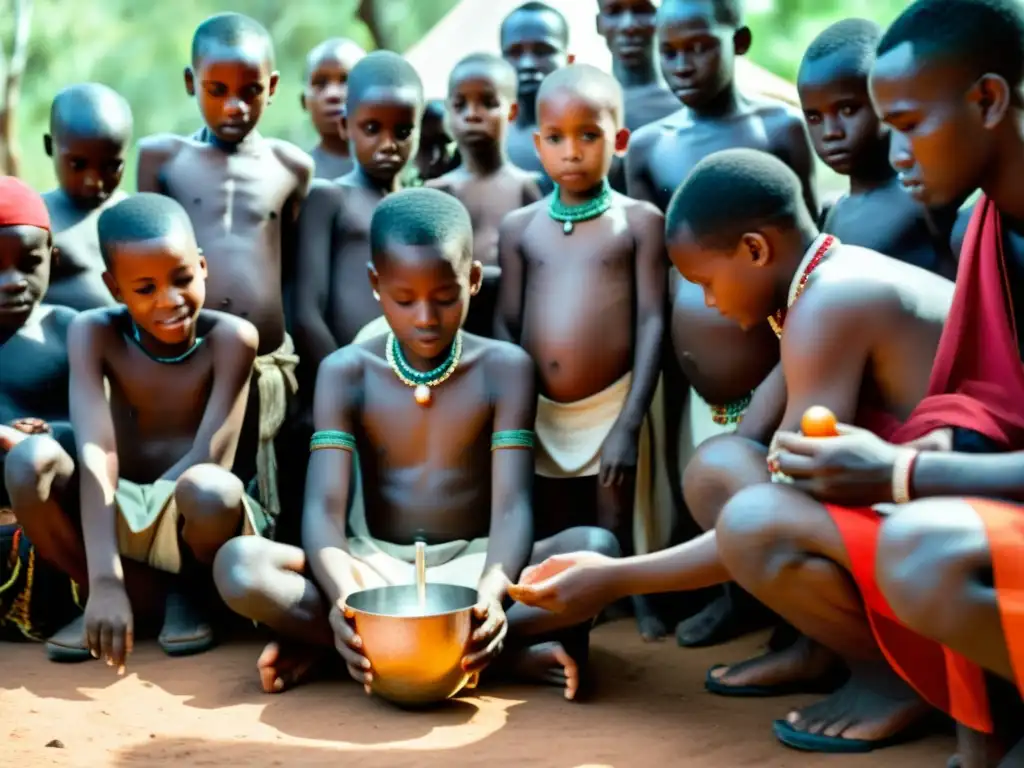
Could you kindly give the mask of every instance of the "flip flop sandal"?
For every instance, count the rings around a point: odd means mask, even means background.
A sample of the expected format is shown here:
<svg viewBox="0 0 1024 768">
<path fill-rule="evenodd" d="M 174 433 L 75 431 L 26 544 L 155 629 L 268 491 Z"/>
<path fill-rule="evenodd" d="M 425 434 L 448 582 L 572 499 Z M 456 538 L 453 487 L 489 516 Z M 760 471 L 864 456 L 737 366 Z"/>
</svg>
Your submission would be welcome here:
<svg viewBox="0 0 1024 768">
<path fill-rule="evenodd" d="M 158 637 L 158 643 L 163 651 L 169 656 L 178 657 L 200 654 L 213 648 L 215 644 L 215 639 L 212 630 L 203 635 L 198 635 L 192 638 L 169 641 L 162 632 Z"/>
<path fill-rule="evenodd" d="M 787 720 L 775 720 L 773 724 L 774 735 L 783 745 L 798 751 L 832 754 L 863 754 L 903 744 L 923 737 L 930 729 L 931 722 L 927 719 L 889 737 L 876 740 L 850 739 L 839 736 L 829 736 L 801 731 L 795 728 Z"/>
<path fill-rule="evenodd" d="M 212 627 L 199 617 L 182 595 L 171 593 L 167 598 L 164 625 L 158 637 L 158 643 L 163 651 L 171 657 L 194 655 L 210 650 L 216 644 Z M 197 630 L 205 626 L 205 632 L 195 632 L 190 636 L 186 636 L 172 640 L 168 638 L 168 624 L 172 625 L 190 624 Z"/>
<path fill-rule="evenodd" d="M 829 673 L 817 680 L 793 681 L 772 685 L 730 685 L 715 677 L 714 673 L 729 666 L 721 664 L 712 667 L 708 670 L 705 680 L 705 688 L 708 692 L 718 696 L 738 698 L 769 698 L 793 695 L 810 694 L 828 694 L 834 692 L 845 680 L 848 674 L 843 670 Z"/>
<path fill-rule="evenodd" d="M 89 650 L 81 645 L 84 639 L 84 617 L 79 617 L 51 637 L 44 645 L 46 655 L 49 660 L 58 663 L 80 663 L 94 659 Z M 73 634 L 72 628 L 78 628 Z"/>
</svg>

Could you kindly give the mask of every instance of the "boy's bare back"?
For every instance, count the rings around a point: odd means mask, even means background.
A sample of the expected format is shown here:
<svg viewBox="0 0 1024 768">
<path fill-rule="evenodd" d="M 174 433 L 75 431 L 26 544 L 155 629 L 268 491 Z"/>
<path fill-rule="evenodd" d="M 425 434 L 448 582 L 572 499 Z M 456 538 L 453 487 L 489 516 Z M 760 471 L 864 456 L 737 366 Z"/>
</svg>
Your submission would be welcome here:
<svg viewBox="0 0 1024 768">
<path fill-rule="evenodd" d="M 282 236 L 294 226 L 312 178 L 313 166 L 308 154 L 286 142 L 253 134 L 232 154 L 197 138 L 163 134 L 146 138 L 140 143 L 138 191 L 160 192 L 174 198 L 188 211 L 199 244 L 210 264 L 207 292 L 207 306 L 250 320 L 259 330 L 261 355 L 280 348 L 285 334 L 282 276 L 293 268 L 284 260 L 294 256 L 282 253 Z"/>
<path fill-rule="evenodd" d="M 127 197 L 121 190 L 115 191 L 103 206 L 85 212 L 73 205 L 60 188 L 42 194 L 50 214 L 53 231 L 54 245 L 58 253 L 51 270 L 51 281 L 45 299 L 47 303 L 69 307 L 79 311 L 105 306 L 112 306 L 116 303 L 102 280 L 103 265 L 96 228 L 97 220 L 102 211 Z"/>
<path fill-rule="evenodd" d="M 507 215 L 520 208 L 534 203 L 542 197 L 536 175 L 523 170 L 510 163 L 505 163 L 498 171 L 485 177 L 472 174 L 462 167 L 456 169 L 435 180 L 428 181 L 426 185 L 448 193 L 460 200 L 469 212 L 473 224 L 474 240 L 473 258 L 486 266 L 496 266 L 498 262 L 498 235 L 501 223 Z"/>
<path fill-rule="evenodd" d="M 68 329 L 77 314 L 64 307 L 42 305 L 35 308 L 25 323 L 0 345 L 0 424 L 9 424 L 18 418 L 38 418 L 47 422 L 68 420 L 68 386 L 69 376 L 67 339 Z"/>
<path fill-rule="evenodd" d="M 558 402 L 576 402 L 603 390 L 633 369 L 635 322 L 638 292 L 644 289 L 645 275 L 663 268 L 661 246 L 662 215 L 653 205 L 613 193 L 613 202 L 608 212 L 566 237 L 562 224 L 549 218 L 547 198 L 509 215 L 502 226 L 501 262 L 505 303 L 499 310 L 506 316 L 522 317 L 516 338 L 536 362 L 540 378 L 540 392 Z M 659 245 L 656 254 L 642 245 L 656 240 Z M 521 295 L 521 306 L 515 309 L 506 304 Z"/>
<path fill-rule="evenodd" d="M 215 403 L 211 397 L 215 379 L 237 380 L 236 391 L 249 380 L 259 338 L 250 323 L 225 313 L 203 310 L 199 316 L 198 334 L 203 340 L 199 348 L 183 363 L 171 364 L 154 361 L 130 337 L 131 319 L 123 308 L 96 309 L 79 315 L 71 330 L 76 352 L 72 357 L 72 374 L 77 390 L 95 401 L 85 413 L 92 425 L 74 424 L 75 430 L 93 434 L 107 422 L 117 449 L 118 476 L 140 483 L 153 482 L 192 450 L 212 406 L 223 409 L 224 403 Z M 103 385 L 109 392 L 104 398 Z"/>
</svg>

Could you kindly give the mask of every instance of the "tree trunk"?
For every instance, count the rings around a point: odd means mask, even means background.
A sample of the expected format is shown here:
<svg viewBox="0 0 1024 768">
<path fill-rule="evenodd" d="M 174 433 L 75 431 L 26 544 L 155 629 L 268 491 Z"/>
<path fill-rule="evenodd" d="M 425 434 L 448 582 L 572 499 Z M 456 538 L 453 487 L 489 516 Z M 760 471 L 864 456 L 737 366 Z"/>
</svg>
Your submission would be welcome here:
<svg viewBox="0 0 1024 768">
<path fill-rule="evenodd" d="M 376 48 L 381 49 L 390 49 L 390 40 L 386 30 L 380 22 L 380 18 L 376 6 L 375 0 L 360 0 L 356 14 L 358 19 L 362 21 L 366 26 L 368 30 Z"/>
<path fill-rule="evenodd" d="M 27 62 L 32 20 L 33 0 L 14 0 L 15 29 L 11 55 L 8 60 L 6 51 L 0 42 L 0 115 L 0 169 L 4 174 L 18 176 L 20 171 L 20 153 L 17 143 L 16 121 L 17 109 L 20 100 L 22 80 Z"/>
</svg>

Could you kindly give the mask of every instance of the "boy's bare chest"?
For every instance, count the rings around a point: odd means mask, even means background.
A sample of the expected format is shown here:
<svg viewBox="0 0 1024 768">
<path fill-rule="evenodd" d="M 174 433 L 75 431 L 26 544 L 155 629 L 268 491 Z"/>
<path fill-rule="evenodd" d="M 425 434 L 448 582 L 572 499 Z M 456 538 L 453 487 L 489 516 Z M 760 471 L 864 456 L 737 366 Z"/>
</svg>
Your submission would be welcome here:
<svg viewBox="0 0 1024 768">
<path fill-rule="evenodd" d="M 112 357 L 107 367 L 106 376 L 109 387 L 111 408 L 117 422 L 122 425 L 129 423 L 141 433 L 178 434 L 191 429 L 193 435 L 204 415 L 213 382 L 213 356 L 210 350 L 199 351 L 186 361 L 177 364 L 156 362 L 126 343 L 125 349 Z"/>
<path fill-rule="evenodd" d="M 465 206 L 470 215 L 475 230 L 479 228 L 497 229 L 507 214 L 523 206 L 523 183 L 521 179 L 510 176 L 499 176 L 491 179 L 469 179 L 453 188 L 452 192 Z"/>
<path fill-rule="evenodd" d="M 230 219 L 251 225 L 274 221 L 280 218 L 285 204 L 294 191 L 296 179 L 270 152 L 253 155 L 229 155 L 211 152 L 182 153 L 165 168 L 162 180 L 168 194 L 182 204 L 198 227 L 203 223 Z"/>
<path fill-rule="evenodd" d="M 13 336 L 0 347 L 0 423 L 5 423 L 15 418 L 33 416 L 41 418 L 67 417 L 69 367 L 66 347 L 61 343 L 43 336 L 43 325 L 34 325 Z"/>
<path fill-rule="evenodd" d="M 565 234 L 563 223 L 553 220 L 545 213 L 537 215 L 524 232 L 521 250 L 528 269 L 544 274 L 544 278 L 570 277 L 583 275 L 598 278 L 633 270 L 635 263 L 635 242 L 623 212 L 613 210 L 595 219 L 576 223 L 571 234 Z"/>
</svg>

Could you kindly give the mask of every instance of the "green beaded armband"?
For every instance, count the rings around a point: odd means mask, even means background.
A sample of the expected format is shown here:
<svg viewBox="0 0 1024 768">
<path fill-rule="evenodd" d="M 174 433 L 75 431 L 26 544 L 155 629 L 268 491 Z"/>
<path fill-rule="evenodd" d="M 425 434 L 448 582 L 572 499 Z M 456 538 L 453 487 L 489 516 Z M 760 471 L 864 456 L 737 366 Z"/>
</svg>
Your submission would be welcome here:
<svg viewBox="0 0 1024 768">
<path fill-rule="evenodd" d="M 517 449 L 532 449 L 535 444 L 535 433 L 531 430 L 505 430 L 493 433 L 491 441 L 491 450 L 510 448 Z"/>
<path fill-rule="evenodd" d="M 310 442 L 310 452 L 325 449 L 337 449 L 352 452 L 356 451 L 356 441 L 353 435 L 346 432 L 335 430 L 323 430 L 314 433 Z"/>
</svg>

